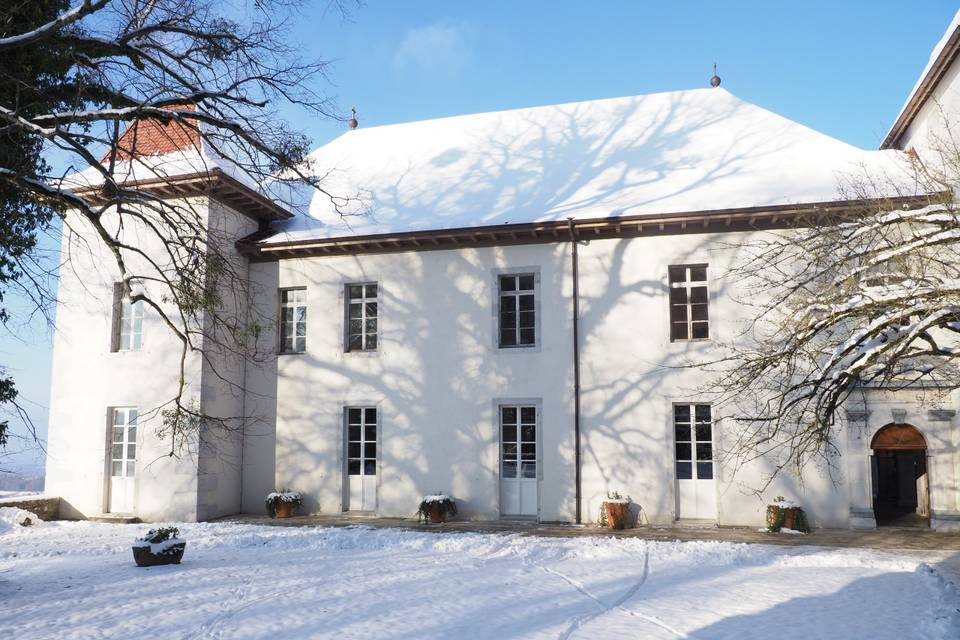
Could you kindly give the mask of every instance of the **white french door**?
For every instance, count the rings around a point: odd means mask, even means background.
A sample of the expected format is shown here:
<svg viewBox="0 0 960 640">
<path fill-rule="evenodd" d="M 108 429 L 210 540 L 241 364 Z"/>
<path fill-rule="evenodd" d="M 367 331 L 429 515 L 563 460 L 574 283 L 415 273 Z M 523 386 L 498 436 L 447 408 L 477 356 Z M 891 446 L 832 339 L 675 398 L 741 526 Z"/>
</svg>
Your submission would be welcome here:
<svg viewBox="0 0 960 640">
<path fill-rule="evenodd" d="M 137 435 L 137 421 L 138 413 L 136 408 L 125 407 L 112 409 L 111 432 L 109 448 L 110 470 L 108 512 L 113 513 L 135 513 L 135 486 Z"/>
<path fill-rule="evenodd" d="M 500 512 L 502 516 L 538 516 L 538 463 L 537 440 L 537 412 L 535 406 L 500 406 Z"/>
<path fill-rule="evenodd" d="M 677 510 L 677 519 L 716 519 L 716 489 L 714 475 L 712 418 L 710 405 L 703 404 L 674 405 L 675 459 Z"/>
<path fill-rule="evenodd" d="M 347 416 L 346 435 L 346 471 L 348 488 L 344 510 L 372 512 L 376 510 L 377 472 L 377 409 L 368 407 L 349 407 L 346 411 Z"/>
</svg>

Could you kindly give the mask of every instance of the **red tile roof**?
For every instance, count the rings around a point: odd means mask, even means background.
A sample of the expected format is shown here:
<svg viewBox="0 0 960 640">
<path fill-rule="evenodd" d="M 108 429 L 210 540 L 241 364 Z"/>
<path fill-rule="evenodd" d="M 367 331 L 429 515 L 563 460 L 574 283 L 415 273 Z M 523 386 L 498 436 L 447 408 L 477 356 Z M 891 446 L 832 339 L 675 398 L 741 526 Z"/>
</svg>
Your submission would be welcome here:
<svg viewBox="0 0 960 640">
<path fill-rule="evenodd" d="M 200 149 L 199 131 L 196 125 L 173 120 L 166 122 L 151 118 L 145 118 L 133 122 L 119 137 L 116 160 L 124 160 L 134 157 L 157 156 L 187 149 Z M 177 105 L 168 108 L 173 109 L 193 108 L 187 105 Z M 101 159 L 101 163 L 109 160 L 110 150 Z"/>
</svg>

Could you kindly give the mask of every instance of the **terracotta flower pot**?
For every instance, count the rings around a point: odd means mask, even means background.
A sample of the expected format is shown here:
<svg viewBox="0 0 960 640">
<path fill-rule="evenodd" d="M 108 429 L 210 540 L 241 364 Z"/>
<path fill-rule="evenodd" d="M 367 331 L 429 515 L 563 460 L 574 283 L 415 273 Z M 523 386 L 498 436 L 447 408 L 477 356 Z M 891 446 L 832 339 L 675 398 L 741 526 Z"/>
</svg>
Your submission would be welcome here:
<svg viewBox="0 0 960 640">
<path fill-rule="evenodd" d="M 613 529 L 625 529 L 629 510 L 629 503 L 623 503 L 605 502 L 604 505 L 606 510 L 608 526 Z"/>
<path fill-rule="evenodd" d="M 292 502 L 281 500 L 277 500 L 274 507 L 274 518 L 288 518 L 293 516 L 297 506 Z"/>
<path fill-rule="evenodd" d="M 180 564 L 182 558 L 185 550 L 185 542 L 175 544 L 156 554 L 152 552 L 150 546 L 144 546 L 140 547 L 136 546 L 132 548 L 134 559 L 137 565 L 141 567 L 171 564 Z"/>
</svg>

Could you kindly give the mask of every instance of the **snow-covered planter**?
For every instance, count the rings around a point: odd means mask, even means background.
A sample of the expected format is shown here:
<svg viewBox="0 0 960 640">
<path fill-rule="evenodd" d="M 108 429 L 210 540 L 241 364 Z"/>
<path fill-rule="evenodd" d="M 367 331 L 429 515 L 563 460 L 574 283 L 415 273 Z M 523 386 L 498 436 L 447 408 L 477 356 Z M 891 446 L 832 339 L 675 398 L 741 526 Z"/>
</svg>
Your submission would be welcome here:
<svg viewBox="0 0 960 640">
<path fill-rule="evenodd" d="M 268 512 L 271 518 L 288 518 L 295 515 L 296 510 L 302 503 L 302 494 L 285 489 L 284 490 L 272 492 L 266 497 L 265 504 Z"/>
<path fill-rule="evenodd" d="M 179 529 L 175 527 L 163 527 L 158 529 L 152 529 L 144 536 L 136 539 L 133 544 L 132 549 L 135 562 L 139 567 L 172 564 L 179 564 L 184 554 L 186 541 L 179 538 Z"/>
<path fill-rule="evenodd" d="M 450 518 L 457 514 L 457 508 L 455 502 L 452 497 L 442 493 L 435 494 L 424 496 L 419 506 L 417 513 L 420 522 L 441 523 L 445 522 Z"/>
<path fill-rule="evenodd" d="M 631 501 L 629 497 L 624 497 L 619 493 L 615 491 L 609 492 L 602 505 L 601 526 L 606 525 L 613 529 L 625 529 L 627 523 Z"/>
<path fill-rule="evenodd" d="M 809 533 L 810 529 L 804 512 L 800 505 L 779 495 L 772 504 L 767 506 L 766 520 L 768 531 L 774 533 L 784 532 L 797 533 Z"/>
</svg>

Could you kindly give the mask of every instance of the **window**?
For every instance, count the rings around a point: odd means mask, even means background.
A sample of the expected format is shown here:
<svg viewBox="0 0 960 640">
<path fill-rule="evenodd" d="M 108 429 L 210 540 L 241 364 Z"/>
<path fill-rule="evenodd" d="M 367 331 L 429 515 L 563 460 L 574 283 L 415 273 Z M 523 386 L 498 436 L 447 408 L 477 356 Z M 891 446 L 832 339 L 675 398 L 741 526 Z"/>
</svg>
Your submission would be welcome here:
<svg viewBox="0 0 960 640">
<path fill-rule="evenodd" d="M 364 284 L 350 284 L 346 285 L 347 321 L 347 351 L 376 351 L 378 340 L 378 283 L 366 283 Z"/>
<path fill-rule="evenodd" d="M 142 344 L 142 329 L 144 310 L 144 301 L 131 302 L 128 296 L 124 295 L 123 283 L 117 283 L 114 288 L 115 326 L 114 351 L 139 350 Z"/>
<path fill-rule="evenodd" d="M 709 335 L 707 269 L 707 265 L 682 265 L 668 267 L 670 294 L 670 331 L 671 341 L 677 341 L 707 339 Z"/>
<path fill-rule="evenodd" d="M 138 412 L 136 408 L 127 407 L 113 409 L 111 444 L 111 477 L 131 477 L 135 475 L 136 460 L 137 422 Z"/>
<path fill-rule="evenodd" d="M 499 276 L 499 347 L 507 348 L 534 346 L 536 342 L 535 274 L 511 274 Z"/>
<path fill-rule="evenodd" d="M 676 478 L 680 480 L 697 479 L 713 479 L 712 429 L 711 406 L 706 404 L 683 405 L 674 405 Z"/>
<path fill-rule="evenodd" d="M 377 408 L 348 407 L 346 411 L 347 415 L 347 471 L 349 476 L 371 476 L 376 475 L 377 447 Z"/>
<path fill-rule="evenodd" d="M 301 288 L 281 290 L 280 353 L 305 353 L 306 339 L 306 322 L 307 318 L 306 297 L 306 288 Z"/>
<path fill-rule="evenodd" d="M 528 479 L 537 478 L 536 406 L 500 406 L 501 426 L 501 479 L 523 478 Z"/>
</svg>

